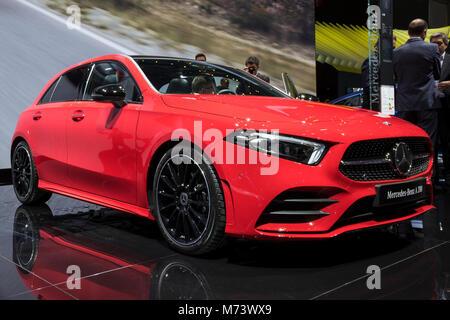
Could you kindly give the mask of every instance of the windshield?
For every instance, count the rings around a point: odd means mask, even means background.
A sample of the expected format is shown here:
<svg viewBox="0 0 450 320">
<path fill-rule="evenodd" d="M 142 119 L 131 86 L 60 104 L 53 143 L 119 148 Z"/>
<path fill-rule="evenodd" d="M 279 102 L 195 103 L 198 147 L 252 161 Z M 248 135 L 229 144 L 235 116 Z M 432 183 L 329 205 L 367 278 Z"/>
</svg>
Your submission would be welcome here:
<svg viewBox="0 0 450 320">
<path fill-rule="evenodd" d="M 228 67 L 214 65 L 202 62 L 187 60 L 164 58 L 135 58 L 135 60 L 155 89 L 162 94 L 209 94 L 232 95 L 262 96 L 288 98 L 290 97 L 262 80 L 243 71 Z"/>
</svg>

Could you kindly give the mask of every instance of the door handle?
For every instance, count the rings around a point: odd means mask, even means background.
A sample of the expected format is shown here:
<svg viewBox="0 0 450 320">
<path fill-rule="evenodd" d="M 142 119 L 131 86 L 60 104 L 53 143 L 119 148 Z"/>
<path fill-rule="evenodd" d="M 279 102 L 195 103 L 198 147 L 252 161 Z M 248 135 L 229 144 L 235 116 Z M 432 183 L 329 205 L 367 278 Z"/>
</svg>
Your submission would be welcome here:
<svg viewBox="0 0 450 320">
<path fill-rule="evenodd" d="M 84 112 L 80 110 L 76 111 L 73 115 L 72 113 L 72 120 L 76 122 L 79 122 L 83 120 L 85 116 Z"/>
<path fill-rule="evenodd" d="M 36 121 L 40 120 L 42 117 L 42 113 L 39 111 L 35 113 L 31 116 L 33 116 L 33 120 Z"/>
</svg>

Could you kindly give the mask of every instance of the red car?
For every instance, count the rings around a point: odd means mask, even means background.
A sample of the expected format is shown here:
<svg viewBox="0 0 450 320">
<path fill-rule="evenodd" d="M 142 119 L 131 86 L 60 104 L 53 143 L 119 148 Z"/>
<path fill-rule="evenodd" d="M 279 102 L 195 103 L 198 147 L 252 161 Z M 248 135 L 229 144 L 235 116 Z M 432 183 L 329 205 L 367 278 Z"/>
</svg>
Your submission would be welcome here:
<svg viewBox="0 0 450 320">
<path fill-rule="evenodd" d="M 218 248 L 226 236 L 268 239 L 316 239 L 334 237 L 344 232 L 402 221 L 424 213 L 433 208 L 431 179 L 433 162 L 431 142 L 426 133 L 417 127 L 399 119 L 364 110 L 293 99 L 274 87 L 245 72 L 233 68 L 185 59 L 110 55 L 85 61 L 60 73 L 52 79 L 32 105 L 21 114 L 12 142 L 11 155 L 14 189 L 19 200 L 27 204 L 43 203 L 56 193 L 143 216 L 156 220 L 164 237 L 173 248 L 188 254 L 203 254 Z"/>
</svg>

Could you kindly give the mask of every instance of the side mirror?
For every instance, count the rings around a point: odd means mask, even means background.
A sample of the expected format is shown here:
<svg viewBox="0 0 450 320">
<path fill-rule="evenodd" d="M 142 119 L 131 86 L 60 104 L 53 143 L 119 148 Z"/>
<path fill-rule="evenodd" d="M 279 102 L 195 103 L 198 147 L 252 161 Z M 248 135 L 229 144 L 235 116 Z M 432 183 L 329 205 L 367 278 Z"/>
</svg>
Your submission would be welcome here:
<svg viewBox="0 0 450 320">
<path fill-rule="evenodd" d="M 287 73 L 282 73 L 282 78 L 285 89 L 286 94 L 287 94 L 293 98 L 298 98 L 299 95 L 297 90 L 293 82 Z"/>
<path fill-rule="evenodd" d="M 126 96 L 126 92 L 123 86 L 115 84 L 108 84 L 110 85 L 106 85 L 95 88 L 92 97 L 95 101 L 111 102 L 121 104 L 124 106 L 124 101 Z"/>
</svg>

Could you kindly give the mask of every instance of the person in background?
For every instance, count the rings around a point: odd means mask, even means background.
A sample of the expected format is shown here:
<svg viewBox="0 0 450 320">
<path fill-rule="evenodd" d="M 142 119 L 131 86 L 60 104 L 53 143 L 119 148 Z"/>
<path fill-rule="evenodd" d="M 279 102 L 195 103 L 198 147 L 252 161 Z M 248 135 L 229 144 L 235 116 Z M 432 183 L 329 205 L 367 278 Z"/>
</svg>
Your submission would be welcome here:
<svg viewBox="0 0 450 320">
<path fill-rule="evenodd" d="M 192 92 L 195 94 L 200 94 L 211 95 L 216 94 L 214 84 L 212 79 L 208 77 L 204 76 L 198 76 L 193 79 L 192 86 Z"/>
<path fill-rule="evenodd" d="M 258 58 L 254 56 L 250 56 L 246 61 L 244 71 L 245 71 L 269 83 L 270 83 L 270 78 L 267 76 L 258 72 L 258 71 L 260 67 L 260 62 Z"/>
<path fill-rule="evenodd" d="M 226 78 L 222 78 L 221 81 L 220 85 L 217 89 L 218 92 L 220 92 L 220 91 L 229 89 L 229 80 Z"/>
<path fill-rule="evenodd" d="M 430 42 L 438 45 L 440 55 L 441 71 L 441 75 L 438 86 L 440 93 L 440 100 L 442 107 L 438 112 L 438 131 L 441 148 L 443 156 L 444 176 L 447 186 L 450 186 L 450 54 L 448 54 L 448 37 L 446 34 L 438 32 L 430 36 Z"/>
<path fill-rule="evenodd" d="M 409 24 L 408 32 L 410 39 L 402 46 L 394 50 L 393 58 L 394 72 L 398 86 L 396 98 L 396 107 L 399 117 L 420 127 L 427 132 L 431 139 L 434 150 L 436 150 L 438 134 L 438 109 L 440 108 L 439 93 L 436 81 L 440 79 L 441 68 L 440 63 L 440 54 L 437 45 L 425 42 L 426 35 L 428 30 L 428 25 L 426 21 L 422 19 L 415 19 Z M 435 161 L 435 168 L 433 176 L 433 180 L 435 184 L 439 182 L 437 171 L 437 161 Z"/>
<path fill-rule="evenodd" d="M 195 60 L 199 61 L 203 61 L 206 62 L 207 58 L 206 60 L 206 55 L 202 53 L 198 53 L 195 57 Z"/>
</svg>

